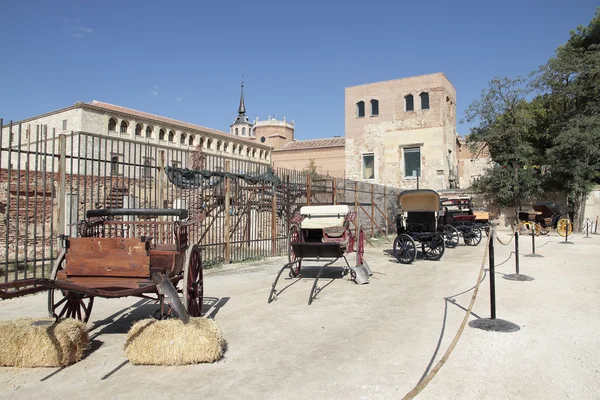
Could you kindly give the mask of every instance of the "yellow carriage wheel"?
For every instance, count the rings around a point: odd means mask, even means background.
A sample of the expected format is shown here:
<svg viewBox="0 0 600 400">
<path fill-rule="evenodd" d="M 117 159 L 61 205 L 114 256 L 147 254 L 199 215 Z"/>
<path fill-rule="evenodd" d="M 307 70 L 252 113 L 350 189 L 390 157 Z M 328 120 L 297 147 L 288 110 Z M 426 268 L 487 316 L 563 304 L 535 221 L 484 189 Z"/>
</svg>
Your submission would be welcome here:
<svg viewBox="0 0 600 400">
<path fill-rule="evenodd" d="M 567 218 L 562 218 L 558 221 L 557 226 L 557 233 L 562 237 L 564 237 L 571 234 L 573 229 L 573 225 L 571 221 Z"/>
</svg>

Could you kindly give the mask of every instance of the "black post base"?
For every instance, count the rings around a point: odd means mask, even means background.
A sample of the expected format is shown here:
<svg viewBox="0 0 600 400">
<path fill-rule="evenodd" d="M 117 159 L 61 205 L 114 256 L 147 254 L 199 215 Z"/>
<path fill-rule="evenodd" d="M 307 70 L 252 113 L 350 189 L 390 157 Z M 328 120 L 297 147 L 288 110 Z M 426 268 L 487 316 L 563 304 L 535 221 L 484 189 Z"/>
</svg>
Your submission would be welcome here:
<svg viewBox="0 0 600 400">
<path fill-rule="evenodd" d="M 573 242 L 567 241 L 562 241 L 558 243 L 565 244 L 574 244 Z"/>
<path fill-rule="evenodd" d="M 533 281 L 535 278 L 532 277 L 527 275 L 521 274 L 508 274 L 510 275 L 505 275 L 504 274 L 503 279 L 515 281 Z"/>
<path fill-rule="evenodd" d="M 539 258 L 544 257 L 543 255 L 539 254 L 535 254 L 531 253 L 533 254 L 528 254 L 524 255 L 524 257 L 528 257 Z"/>
<path fill-rule="evenodd" d="M 508 321 L 500 319 L 480 318 L 469 322 L 469 326 L 473 328 L 496 332 L 504 332 L 508 333 L 520 331 L 520 327 L 518 325 Z"/>
</svg>

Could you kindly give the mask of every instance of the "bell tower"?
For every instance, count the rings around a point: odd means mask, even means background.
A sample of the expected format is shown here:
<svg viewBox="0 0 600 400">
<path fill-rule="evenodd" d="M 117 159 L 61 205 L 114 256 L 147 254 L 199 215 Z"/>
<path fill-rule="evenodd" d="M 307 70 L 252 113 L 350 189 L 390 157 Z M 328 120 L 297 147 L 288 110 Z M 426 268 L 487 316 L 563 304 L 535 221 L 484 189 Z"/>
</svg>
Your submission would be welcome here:
<svg viewBox="0 0 600 400">
<path fill-rule="evenodd" d="M 241 93 L 240 100 L 238 110 L 238 115 L 230 127 L 230 132 L 232 135 L 245 137 L 249 138 L 254 137 L 253 126 L 249 121 L 246 115 L 246 111 L 244 99 L 244 86 L 243 73 L 242 76 L 241 89 Z"/>
</svg>

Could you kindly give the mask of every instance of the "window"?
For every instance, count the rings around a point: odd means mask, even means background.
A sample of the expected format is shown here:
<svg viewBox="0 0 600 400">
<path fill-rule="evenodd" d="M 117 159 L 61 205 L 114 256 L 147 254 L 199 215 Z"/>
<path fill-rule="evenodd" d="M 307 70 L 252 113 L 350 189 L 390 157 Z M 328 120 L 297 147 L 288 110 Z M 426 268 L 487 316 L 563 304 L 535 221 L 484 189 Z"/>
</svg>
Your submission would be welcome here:
<svg viewBox="0 0 600 400">
<path fill-rule="evenodd" d="M 356 103 L 356 108 L 357 118 L 360 118 L 365 116 L 365 105 L 364 101 L 358 101 L 360 102 Z"/>
<path fill-rule="evenodd" d="M 244 126 L 242 129 L 242 136 L 245 136 L 246 132 L 246 128 Z"/>
<path fill-rule="evenodd" d="M 414 178 L 421 175 L 420 166 L 421 162 L 420 155 L 420 147 L 416 147 L 412 148 L 404 148 L 405 172 L 405 177 Z"/>
<path fill-rule="evenodd" d="M 137 124 L 135 130 L 135 135 L 137 136 L 141 136 L 142 128 L 143 127 L 139 124 Z"/>
<path fill-rule="evenodd" d="M 216 151 L 217 149 L 217 151 L 221 151 L 221 141 L 217 141 Z"/>
<path fill-rule="evenodd" d="M 373 98 L 370 102 L 371 110 L 371 116 L 377 116 L 379 113 L 379 101 L 374 99 Z"/>
<path fill-rule="evenodd" d="M 368 154 L 363 154 L 363 179 L 374 179 L 375 177 L 374 171 L 375 171 L 374 155 L 375 154 L 372 153 Z"/>
<path fill-rule="evenodd" d="M 248 129 L 248 135 L 251 136 L 252 136 L 252 129 L 250 126 Z"/>
<path fill-rule="evenodd" d="M 262 144 L 263 143 L 267 140 L 266 139 L 263 135 L 260 140 Z"/>
<path fill-rule="evenodd" d="M 235 135 L 239 135 L 238 128 L 235 128 Z"/>
<path fill-rule="evenodd" d="M 207 142 L 207 149 L 211 149 L 212 147 L 212 139 L 208 139 Z"/>
<path fill-rule="evenodd" d="M 201 149 L 204 145 L 205 139 L 202 137 L 201 137 L 198 142 L 198 145 Z"/>
<path fill-rule="evenodd" d="M 262 159 L 263 157 L 263 150 L 260 150 L 259 154 L 259 158 Z"/>
<path fill-rule="evenodd" d="M 185 144 L 185 133 L 182 133 L 180 137 L 180 144 Z"/>
<path fill-rule="evenodd" d="M 194 136 L 195 135 L 190 135 L 188 140 L 188 144 L 189 146 L 193 146 Z"/>
<path fill-rule="evenodd" d="M 256 149 L 252 149 L 252 157 L 255 158 L 256 158 Z"/>
<path fill-rule="evenodd" d="M 223 145 L 223 150 L 224 152 L 228 152 L 229 144 L 230 143 L 225 142 Z"/>
<path fill-rule="evenodd" d="M 268 156 L 269 152 L 267 151 L 265 151 L 264 157 L 266 161 L 268 158 Z"/>
<path fill-rule="evenodd" d="M 168 136 L 168 141 L 170 142 L 174 142 L 174 138 L 175 134 L 174 131 L 170 130 Z"/>
<path fill-rule="evenodd" d="M 67 120 L 65 119 L 66 120 L 62 120 L 62 129 L 63 131 L 67 130 Z"/>
<path fill-rule="evenodd" d="M 426 92 L 420 93 L 421 107 L 422 110 L 429 109 L 429 94 Z"/>
<path fill-rule="evenodd" d="M 146 129 L 145 137 L 150 138 L 152 135 L 152 131 L 153 131 L 152 127 L 148 126 Z"/>
<path fill-rule="evenodd" d="M 159 140 L 163 140 L 164 142 L 165 138 L 165 131 L 164 129 L 160 129 L 159 132 Z"/>
<path fill-rule="evenodd" d="M 412 95 L 409 95 L 405 96 L 405 111 L 414 111 L 414 100 Z"/>
<path fill-rule="evenodd" d="M 241 144 L 238 151 L 239 156 L 240 155 L 241 155 L 243 150 L 243 146 Z"/>
<path fill-rule="evenodd" d="M 151 175 L 152 166 L 152 162 L 150 158 L 145 158 L 144 163 L 142 174 L 143 177 L 150 177 Z"/>
<path fill-rule="evenodd" d="M 111 174 L 115 175 L 118 174 L 119 170 L 119 157 L 117 156 L 113 156 L 111 159 Z"/>
<path fill-rule="evenodd" d="M 116 130 L 117 122 L 114 118 L 110 118 L 109 120 L 108 127 L 108 131 L 115 132 Z"/>
<path fill-rule="evenodd" d="M 127 133 L 128 126 L 128 122 L 124 120 L 123 120 L 120 125 L 120 133 Z"/>
<path fill-rule="evenodd" d="M 181 164 L 181 162 L 180 161 L 176 161 L 172 160 L 171 163 L 173 168 L 180 168 Z"/>
</svg>

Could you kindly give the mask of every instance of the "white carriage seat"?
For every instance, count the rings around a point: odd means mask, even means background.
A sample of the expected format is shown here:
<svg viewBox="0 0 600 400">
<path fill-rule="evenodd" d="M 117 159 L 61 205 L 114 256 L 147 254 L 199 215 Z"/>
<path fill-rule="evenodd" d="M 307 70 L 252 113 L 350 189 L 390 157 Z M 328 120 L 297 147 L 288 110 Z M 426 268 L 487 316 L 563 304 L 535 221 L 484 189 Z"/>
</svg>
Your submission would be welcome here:
<svg viewBox="0 0 600 400">
<path fill-rule="evenodd" d="M 300 213 L 305 217 L 301 224 L 301 229 L 323 229 L 329 236 L 342 236 L 344 231 L 344 224 L 346 216 L 350 210 L 348 205 L 327 205 L 323 206 L 301 206 Z"/>
</svg>

